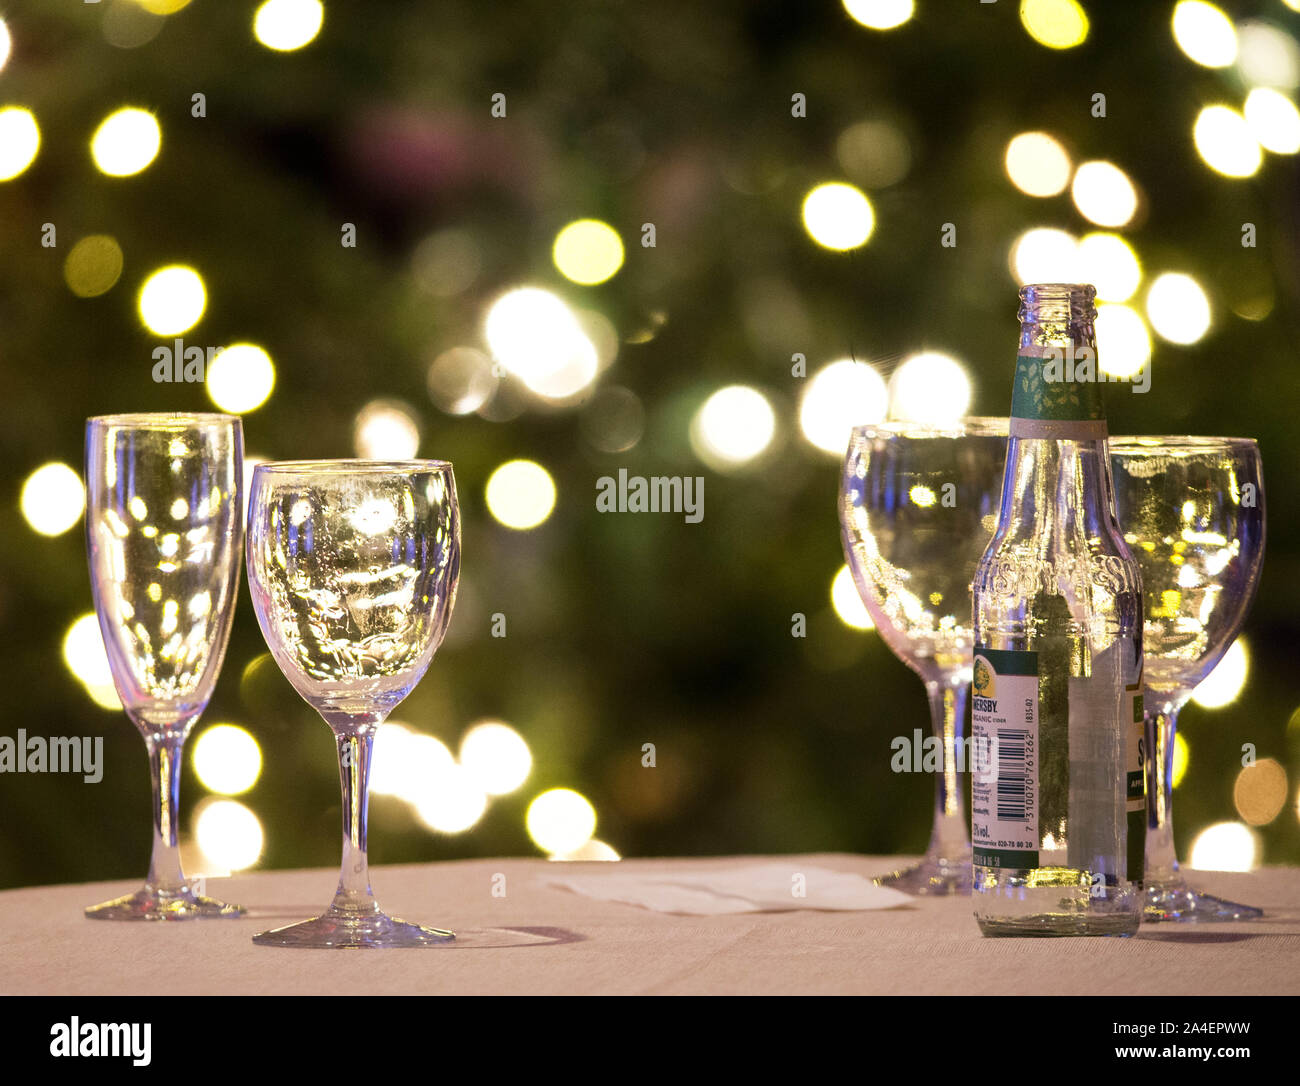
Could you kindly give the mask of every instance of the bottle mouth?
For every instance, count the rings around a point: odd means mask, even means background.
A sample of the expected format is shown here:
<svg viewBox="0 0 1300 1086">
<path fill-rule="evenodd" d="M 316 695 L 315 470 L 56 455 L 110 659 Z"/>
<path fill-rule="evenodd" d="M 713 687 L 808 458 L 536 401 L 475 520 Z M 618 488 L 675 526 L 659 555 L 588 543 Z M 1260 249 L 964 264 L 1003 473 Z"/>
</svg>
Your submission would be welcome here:
<svg viewBox="0 0 1300 1086">
<path fill-rule="evenodd" d="M 1096 319 L 1096 287 L 1087 283 L 1037 283 L 1023 285 L 1018 293 L 1021 302 L 1019 317 L 1021 321 L 1029 320 L 1036 321 L 1058 319 Z"/>
</svg>

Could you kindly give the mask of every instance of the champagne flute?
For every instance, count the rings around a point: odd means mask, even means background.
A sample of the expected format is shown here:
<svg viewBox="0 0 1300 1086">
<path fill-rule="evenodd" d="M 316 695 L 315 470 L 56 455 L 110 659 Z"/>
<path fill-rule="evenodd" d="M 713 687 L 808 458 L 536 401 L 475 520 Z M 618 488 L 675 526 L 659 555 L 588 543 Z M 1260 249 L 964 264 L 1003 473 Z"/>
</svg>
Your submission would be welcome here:
<svg viewBox="0 0 1300 1086">
<path fill-rule="evenodd" d="M 339 756 L 343 819 L 341 874 L 334 899 L 323 916 L 256 935 L 253 942 L 266 946 L 332 948 L 418 947 L 443 945 L 456 937 L 449 931 L 422 927 L 385 915 L 373 897 L 367 867 L 368 780 L 376 731 L 423 676 L 448 627 L 457 588 L 460 553 L 459 513 L 451 463 L 440 461 L 331 460 L 261 463 L 254 470 L 249 507 L 247 560 L 251 595 L 264 638 L 283 673 L 333 731 Z"/>
<path fill-rule="evenodd" d="M 86 427 L 87 539 L 91 582 L 97 615 L 117 693 L 148 747 L 153 783 L 153 846 L 148 880 L 138 892 L 85 909 L 93 919 L 165 920 L 240 916 L 244 909 L 201 896 L 182 870 L 176 836 L 183 744 L 210 699 L 226 648 L 239 580 L 239 554 L 242 538 L 242 427 L 238 417 L 216 414 L 129 414 L 90 418 Z"/>
<path fill-rule="evenodd" d="M 1172 766 L 1178 713 L 1200 681 L 1209 674 L 1234 642 L 1254 598 L 1266 543 L 1261 457 L 1256 441 L 1242 438 L 1162 436 L 1110 438 L 1110 451 L 1119 520 L 1127 542 L 1141 566 L 1144 591 L 1144 706 L 1146 719 L 1148 820 L 1145 860 L 1146 920 L 1208 921 L 1249 919 L 1262 915 L 1261 909 L 1225 901 L 1189 887 L 1179 869 L 1172 831 Z"/>
<path fill-rule="evenodd" d="M 1007 419 L 969 418 L 948 423 L 889 422 L 855 427 L 844 462 L 839 507 L 844 552 L 864 604 L 884 642 L 923 680 L 929 698 L 933 734 L 942 744 L 942 770 L 937 774 L 932 836 L 921 864 L 877 879 L 878 883 L 920 895 L 970 893 L 972 876 L 970 840 L 958 777 L 958 755 L 963 743 L 973 647 L 971 584 L 976 566 L 995 528 L 1007 448 Z"/>
</svg>

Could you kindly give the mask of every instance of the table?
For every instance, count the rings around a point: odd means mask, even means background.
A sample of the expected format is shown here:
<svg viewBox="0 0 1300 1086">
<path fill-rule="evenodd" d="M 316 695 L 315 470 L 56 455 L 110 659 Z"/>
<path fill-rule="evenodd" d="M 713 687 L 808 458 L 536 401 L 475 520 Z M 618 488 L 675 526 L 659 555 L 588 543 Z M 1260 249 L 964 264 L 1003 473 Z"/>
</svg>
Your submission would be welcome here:
<svg viewBox="0 0 1300 1086">
<path fill-rule="evenodd" d="M 705 917 L 670 916 L 538 885 L 538 876 L 555 872 L 546 860 L 512 858 L 372 868 L 376 896 L 389 913 L 428 925 L 483 931 L 463 945 L 432 949 L 353 952 L 261 948 L 250 943 L 253 933 L 320 913 L 334 891 L 337 870 L 262 871 L 209 882 L 208 893 L 245 904 L 253 915 L 241 920 L 145 924 L 94 922 L 81 916 L 82 907 L 137 888 L 138 881 L 26 888 L 0 894 L 0 994 L 112 995 L 117 994 L 975 994 L 1300 994 L 1300 868 L 1264 868 L 1248 874 L 1195 873 L 1204 889 L 1265 908 L 1260 921 L 1210 925 L 1145 924 L 1135 939 L 984 939 L 973 921 L 969 899 L 916 899 L 914 905 L 893 911 L 772 913 Z M 871 875 L 899 866 L 899 858 L 819 854 L 768 858 Z M 631 860 L 584 869 L 753 862 L 757 857 Z M 491 893 L 499 875 L 505 875 L 505 896 Z"/>
</svg>

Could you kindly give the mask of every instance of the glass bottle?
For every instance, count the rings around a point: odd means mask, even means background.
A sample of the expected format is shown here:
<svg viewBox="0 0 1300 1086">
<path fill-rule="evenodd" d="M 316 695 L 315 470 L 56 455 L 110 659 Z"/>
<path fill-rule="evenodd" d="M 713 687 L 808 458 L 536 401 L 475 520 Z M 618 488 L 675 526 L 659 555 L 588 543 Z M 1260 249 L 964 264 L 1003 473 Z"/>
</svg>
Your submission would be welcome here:
<svg viewBox="0 0 1300 1086">
<path fill-rule="evenodd" d="M 1021 288 L 1020 335 L 999 521 L 973 581 L 974 675 L 972 692 L 974 901 L 977 920 L 985 935 L 1130 935 L 1140 922 L 1145 809 L 1142 763 L 1142 625 L 1140 569 L 1123 540 L 1116 513 L 1095 338 L 1095 288 L 1080 284 L 1035 284 Z"/>
</svg>

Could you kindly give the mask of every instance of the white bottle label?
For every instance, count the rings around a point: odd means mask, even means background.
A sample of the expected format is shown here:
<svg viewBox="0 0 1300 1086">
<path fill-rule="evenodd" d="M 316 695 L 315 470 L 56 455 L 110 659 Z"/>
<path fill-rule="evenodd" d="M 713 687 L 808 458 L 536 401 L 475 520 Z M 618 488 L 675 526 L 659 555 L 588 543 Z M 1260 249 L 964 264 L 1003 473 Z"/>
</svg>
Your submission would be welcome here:
<svg viewBox="0 0 1300 1086">
<path fill-rule="evenodd" d="M 995 868 L 1035 868 L 1039 866 L 1039 743 L 1038 724 L 1039 686 L 1037 653 L 1030 651 L 1006 651 L 976 647 L 972 689 L 972 737 L 976 762 L 972 777 L 972 837 L 974 865 Z"/>
</svg>

